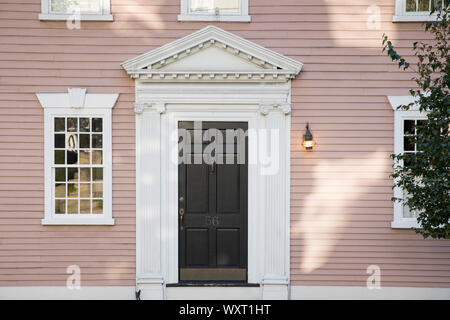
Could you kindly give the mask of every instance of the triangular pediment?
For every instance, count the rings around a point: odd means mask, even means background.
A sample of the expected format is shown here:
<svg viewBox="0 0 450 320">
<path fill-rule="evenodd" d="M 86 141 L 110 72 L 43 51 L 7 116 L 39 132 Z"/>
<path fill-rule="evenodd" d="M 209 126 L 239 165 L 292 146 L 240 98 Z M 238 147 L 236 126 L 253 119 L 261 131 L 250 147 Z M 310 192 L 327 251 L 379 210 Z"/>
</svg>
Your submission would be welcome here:
<svg viewBox="0 0 450 320">
<path fill-rule="evenodd" d="M 148 81 L 247 81 L 253 82 L 270 81 L 286 81 L 295 77 L 301 71 L 302 63 L 298 62 L 217 27 L 209 26 L 194 33 L 122 63 L 122 66 L 132 78 Z"/>
</svg>

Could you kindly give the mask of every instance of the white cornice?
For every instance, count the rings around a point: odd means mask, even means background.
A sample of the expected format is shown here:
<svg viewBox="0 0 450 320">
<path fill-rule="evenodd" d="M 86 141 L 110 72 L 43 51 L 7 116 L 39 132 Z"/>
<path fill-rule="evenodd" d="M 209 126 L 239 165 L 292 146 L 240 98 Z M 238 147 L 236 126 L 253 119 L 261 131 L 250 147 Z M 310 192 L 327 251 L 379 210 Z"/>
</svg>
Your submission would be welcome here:
<svg viewBox="0 0 450 320">
<path fill-rule="evenodd" d="M 151 82 L 185 82 L 189 81 L 228 82 L 285 82 L 297 76 L 302 67 L 302 63 L 282 55 L 215 26 L 208 26 L 189 35 L 146 53 L 126 61 L 122 65 L 129 75 L 133 78 Z M 206 70 L 199 65 L 198 71 L 174 70 L 164 71 L 163 67 L 169 64 L 183 59 L 212 46 L 219 48 L 231 55 L 247 61 L 255 66 L 255 70 L 236 71 L 231 69 L 223 71 L 211 70 Z"/>
<path fill-rule="evenodd" d="M 409 110 L 414 111 L 418 110 L 419 108 L 418 103 L 417 105 L 416 100 L 413 96 L 409 95 L 410 96 L 388 96 L 388 99 L 394 111 L 398 111 L 398 108 L 403 105 L 408 105 L 413 104 L 410 108 Z"/>
<path fill-rule="evenodd" d="M 73 109 L 89 108 L 112 109 L 117 101 L 119 94 L 94 94 L 86 93 L 86 89 L 82 88 L 69 88 L 67 93 L 36 93 L 36 95 L 43 108 L 75 108 Z"/>
</svg>

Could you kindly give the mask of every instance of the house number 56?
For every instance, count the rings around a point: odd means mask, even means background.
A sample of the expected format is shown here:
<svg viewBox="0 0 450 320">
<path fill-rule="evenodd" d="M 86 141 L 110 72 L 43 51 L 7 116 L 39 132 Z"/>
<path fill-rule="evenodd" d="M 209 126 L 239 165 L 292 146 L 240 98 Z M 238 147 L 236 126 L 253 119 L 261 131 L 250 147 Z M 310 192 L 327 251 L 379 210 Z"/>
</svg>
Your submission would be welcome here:
<svg viewBox="0 0 450 320">
<path fill-rule="evenodd" d="M 208 225 L 218 226 L 220 222 L 219 217 L 215 216 L 214 217 L 210 216 L 205 216 L 206 225 L 210 226 Z"/>
</svg>

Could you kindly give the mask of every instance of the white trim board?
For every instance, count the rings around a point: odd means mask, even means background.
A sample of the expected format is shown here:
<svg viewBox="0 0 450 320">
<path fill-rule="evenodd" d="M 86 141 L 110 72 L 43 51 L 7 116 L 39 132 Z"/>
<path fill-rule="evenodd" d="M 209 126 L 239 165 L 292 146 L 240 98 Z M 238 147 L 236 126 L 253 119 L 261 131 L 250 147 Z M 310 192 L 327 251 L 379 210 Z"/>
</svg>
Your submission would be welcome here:
<svg viewBox="0 0 450 320">
<path fill-rule="evenodd" d="M 122 66 L 132 78 L 154 82 L 229 82 L 233 83 L 240 82 L 286 82 L 298 75 L 302 67 L 302 63 L 261 46 L 215 26 L 208 26 L 198 31 L 153 50 L 123 62 Z M 195 60 L 195 56 L 205 51 L 205 50 L 216 49 L 216 53 L 209 56 L 202 56 L 202 60 L 193 62 L 188 71 L 184 68 L 168 68 L 171 64 L 177 66 L 185 59 Z M 216 67 L 226 62 L 230 63 L 229 67 L 225 70 Z M 248 63 L 248 69 L 242 68 L 242 64 L 237 64 L 237 60 Z M 217 64 L 218 49 L 223 52 L 223 56 Z M 215 63 L 205 66 L 205 61 L 211 61 Z M 231 65 L 233 58 L 236 62 L 235 66 Z"/>
<path fill-rule="evenodd" d="M 340 300 L 375 300 L 384 299 L 389 300 L 416 299 L 425 300 L 429 299 L 450 300 L 450 288 L 410 287 L 384 287 L 372 290 L 362 286 L 290 286 L 290 299 L 295 300 L 335 299 Z M 48 286 L 34 287 L 27 286 L 23 287 L 0 287 L 0 300 L 122 300 L 134 300 L 136 287 L 132 286 L 105 286 L 83 287 L 79 290 L 71 290 L 61 286 Z M 240 287 L 232 288 L 217 287 L 213 288 L 195 287 L 173 287 L 167 289 L 167 299 L 174 300 L 186 300 L 190 299 L 203 300 L 233 299 L 238 300 L 255 300 L 261 298 L 260 287 L 244 288 Z"/>
<path fill-rule="evenodd" d="M 408 300 L 421 299 L 419 300 L 433 299 L 450 300 L 450 288 L 409 287 L 381 287 L 381 289 L 368 289 L 367 287 L 359 286 L 291 286 L 291 300 L 314 300 L 318 299 L 333 300 Z"/>
<path fill-rule="evenodd" d="M 135 300 L 135 286 L 85 286 L 78 289 L 69 289 L 63 286 L 37 286 L 35 287 L 0 287 L 0 300 L 126 300 Z"/>
</svg>

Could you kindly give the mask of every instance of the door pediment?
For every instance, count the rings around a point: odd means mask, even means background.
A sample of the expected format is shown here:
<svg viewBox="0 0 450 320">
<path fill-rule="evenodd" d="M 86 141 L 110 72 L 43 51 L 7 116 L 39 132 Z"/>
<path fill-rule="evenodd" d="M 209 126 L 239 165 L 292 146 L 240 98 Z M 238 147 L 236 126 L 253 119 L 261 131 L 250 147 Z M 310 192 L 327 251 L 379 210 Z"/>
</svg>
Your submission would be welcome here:
<svg viewBox="0 0 450 320">
<path fill-rule="evenodd" d="M 121 64 L 131 77 L 142 81 L 159 82 L 185 82 L 189 81 L 200 82 L 206 81 L 221 82 L 285 82 L 295 77 L 301 71 L 302 63 L 289 58 L 214 26 L 209 26 L 192 34 L 129 60 Z"/>
</svg>

